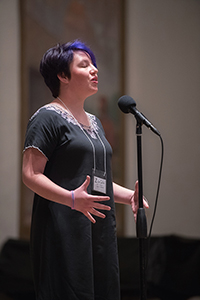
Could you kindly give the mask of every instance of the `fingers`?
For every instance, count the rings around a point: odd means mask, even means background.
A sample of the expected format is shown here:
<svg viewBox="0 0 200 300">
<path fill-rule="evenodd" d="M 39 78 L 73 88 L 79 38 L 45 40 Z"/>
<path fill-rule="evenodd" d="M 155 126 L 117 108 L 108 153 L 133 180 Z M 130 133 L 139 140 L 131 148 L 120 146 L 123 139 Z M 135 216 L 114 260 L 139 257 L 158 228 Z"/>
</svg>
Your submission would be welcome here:
<svg viewBox="0 0 200 300">
<path fill-rule="evenodd" d="M 134 213 L 134 219 L 136 223 L 137 220 L 137 213 Z"/>
<path fill-rule="evenodd" d="M 93 197 L 93 201 L 106 201 L 110 200 L 110 197 L 108 196 L 98 196 L 90 195 Z M 82 187 L 85 189 L 83 190 L 87 190 L 88 185 L 89 187 L 90 181 L 90 176 L 88 175 L 87 174 L 86 179 L 82 185 Z"/>
<path fill-rule="evenodd" d="M 148 200 L 143 196 L 143 204 L 145 208 L 149 208 Z"/>
<path fill-rule="evenodd" d="M 138 193 L 138 181 L 136 181 L 135 184 L 135 193 Z"/>
<path fill-rule="evenodd" d="M 83 214 L 93 223 L 96 223 L 96 221 L 92 215 L 91 214 L 95 215 L 96 216 L 101 218 L 105 218 L 106 217 L 105 214 L 102 213 L 98 211 L 93 208 L 91 208 L 91 213 L 88 211 Z"/>
<path fill-rule="evenodd" d="M 93 208 L 104 210 L 110 211 L 111 209 L 111 207 L 107 205 L 105 205 L 98 203 L 93 203 Z"/>
<path fill-rule="evenodd" d="M 97 196 L 91 195 L 92 198 L 91 199 L 92 201 L 97 202 L 106 201 L 110 200 L 110 197 L 108 196 Z"/>
<path fill-rule="evenodd" d="M 148 200 L 143 196 L 143 204 L 145 208 L 149 208 Z M 135 194 L 138 195 L 139 188 L 138 185 L 138 181 L 136 181 L 135 186 Z"/>
<path fill-rule="evenodd" d="M 82 186 L 84 190 L 87 190 L 88 185 L 89 187 L 90 181 L 90 176 L 88 175 L 87 174 L 86 179 L 82 185 L 81 188 Z"/>
<path fill-rule="evenodd" d="M 104 219 L 106 216 L 106 215 L 99 211 L 94 208 L 92 208 L 90 214 L 91 212 L 91 214 Z"/>
<path fill-rule="evenodd" d="M 85 213 L 84 214 L 92 223 L 96 223 L 96 221 L 88 211 Z"/>
<path fill-rule="evenodd" d="M 75 209 L 81 212 L 93 223 L 97 221 L 93 218 L 92 214 L 101 218 L 105 218 L 107 216 L 98 210 L 101 210 L 110 211 L 111 207 L 102 203 L 99 203 L 99 202 L 111 200 L 109 196 L 105 196 L 93 195 L 88 194 L 87 189 L 90 183 L 90 176 L 87 176 L 86 179 L 80 187 L 75 190 Z"/>
<path fill-rule="evenodd" d="M 95 202 L 94 202 L 90 205 L 92 205 L 84 214 L 92 223 L 96 223 L 96 220 L 94 219 L 92 215 L 96 215 L 95 216 L 105 219 L 104 218 L 107 216 L 98 210 L 100 209 L 101 210 L 111 211 L 111 207 L 106 205 Z"/>
</svg>

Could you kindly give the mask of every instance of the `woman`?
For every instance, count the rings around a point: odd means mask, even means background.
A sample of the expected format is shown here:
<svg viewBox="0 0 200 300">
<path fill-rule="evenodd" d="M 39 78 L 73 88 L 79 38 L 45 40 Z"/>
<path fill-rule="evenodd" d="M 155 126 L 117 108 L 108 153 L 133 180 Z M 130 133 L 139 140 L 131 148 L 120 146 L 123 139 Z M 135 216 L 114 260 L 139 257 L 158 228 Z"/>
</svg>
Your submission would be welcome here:
<svg viewBox="0 0 200 300">
<path fill-rule="evenodd" d="M 84 44 L 76 40 L 75 42 L 56 46 L 48 50 L 43 57 L 40 66 L 41 73 L 54 98 L 52 102 L 39 109 L 30 119 L 27 129 L 22 167 L 23 181 L 35 193 L 32 217 L 31 234 L 31 252 L 37 300 L 61 300 L 65 299 L 76 300 L 95 300 L 99 299 L 114 300 L 120 299 L 118 262 L 117 253 L 114 201 L 120 203 L 132 205 L 135 219 L 138 207 L 138 187 L 136 182 L 135 192 L 120 186 L 112 182 L 111 165 L 112 150 L 104 135 L 103 129 L 100 122 L 95 116 L 84 111 L 84 99 L 98 91 L 98 73 L 94 53 Z"/>
</svg>

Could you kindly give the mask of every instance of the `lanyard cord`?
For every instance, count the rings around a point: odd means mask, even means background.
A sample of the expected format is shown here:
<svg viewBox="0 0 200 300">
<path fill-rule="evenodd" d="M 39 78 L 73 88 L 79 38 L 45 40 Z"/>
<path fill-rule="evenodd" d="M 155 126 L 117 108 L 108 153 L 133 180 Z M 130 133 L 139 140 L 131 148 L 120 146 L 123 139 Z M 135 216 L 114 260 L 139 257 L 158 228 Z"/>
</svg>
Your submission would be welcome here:
<svg viewBox="0 0 200 300">
<path fill-rule="evenodd" d="M 63 104 L 66 109 L 76 122 L 77 124 L 85 135 L 91 144 L 93 152 L 94 164 L 94 170 L 96 170 L 96 160 L 95 151 L 95 147 L 92 141 L 88 135 L 80 124 L 73 115 L 63 101 L 58 97 L 56 98 Z M 104 175 L 106 175 L 106 149 L 104 144 L 97 131 L 97 129 L 96 131 L 91 123 L 93 129 L 95 132 L 101 143 L 103 147 L 104 155 Z"/>
<path fill-rule="evenodd" d="M 95 132 L 99 139 L 103 147 L 104 151 L 104 175 L 106 175 L 106 149 L 104 144 L 97 131 L 95 129 Z"/>
</svg>

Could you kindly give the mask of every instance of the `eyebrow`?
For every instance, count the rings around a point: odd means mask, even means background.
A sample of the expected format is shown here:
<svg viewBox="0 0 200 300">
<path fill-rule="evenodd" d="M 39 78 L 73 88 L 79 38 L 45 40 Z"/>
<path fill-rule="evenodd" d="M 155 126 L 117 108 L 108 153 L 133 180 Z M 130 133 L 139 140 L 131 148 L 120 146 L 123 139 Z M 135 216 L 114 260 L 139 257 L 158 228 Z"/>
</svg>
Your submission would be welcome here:
<svg viewBox="0 0 200 300">
<path fill-rule="evenodd" d="M 79 64 L 84 63 L 89 63 L 89 64 L 93 62 L 88 58 L 89 59 L 85 58 L 83 59 L 79 62 Z"/>
<path fill-rule="evenodd" d="M 84 58 L 80 61 L 84 62 L 88 62 L 89 61 L 90 63 L 91 59 L 87 58 Z"/>
</svg>

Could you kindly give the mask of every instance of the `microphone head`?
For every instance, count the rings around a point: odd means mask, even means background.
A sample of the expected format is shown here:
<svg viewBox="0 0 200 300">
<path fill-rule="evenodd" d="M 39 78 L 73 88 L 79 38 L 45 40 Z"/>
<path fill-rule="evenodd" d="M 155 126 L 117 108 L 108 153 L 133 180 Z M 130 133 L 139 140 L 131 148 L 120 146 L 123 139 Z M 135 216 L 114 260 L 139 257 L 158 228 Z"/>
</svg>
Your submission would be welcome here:
<svg viewBox="0 0 200 300">
<path fill-rule="evenodd" d="M 130 107 L 135 107 L 136 105 L 136 103 L 133 98 L 127 95 L 123 95 L 125 96 L 120 97 L 118 101 L 118 104 L 119 108 L 123 111 L 121 112 L 128 113 L 130 112 Z"/>
</svg>

